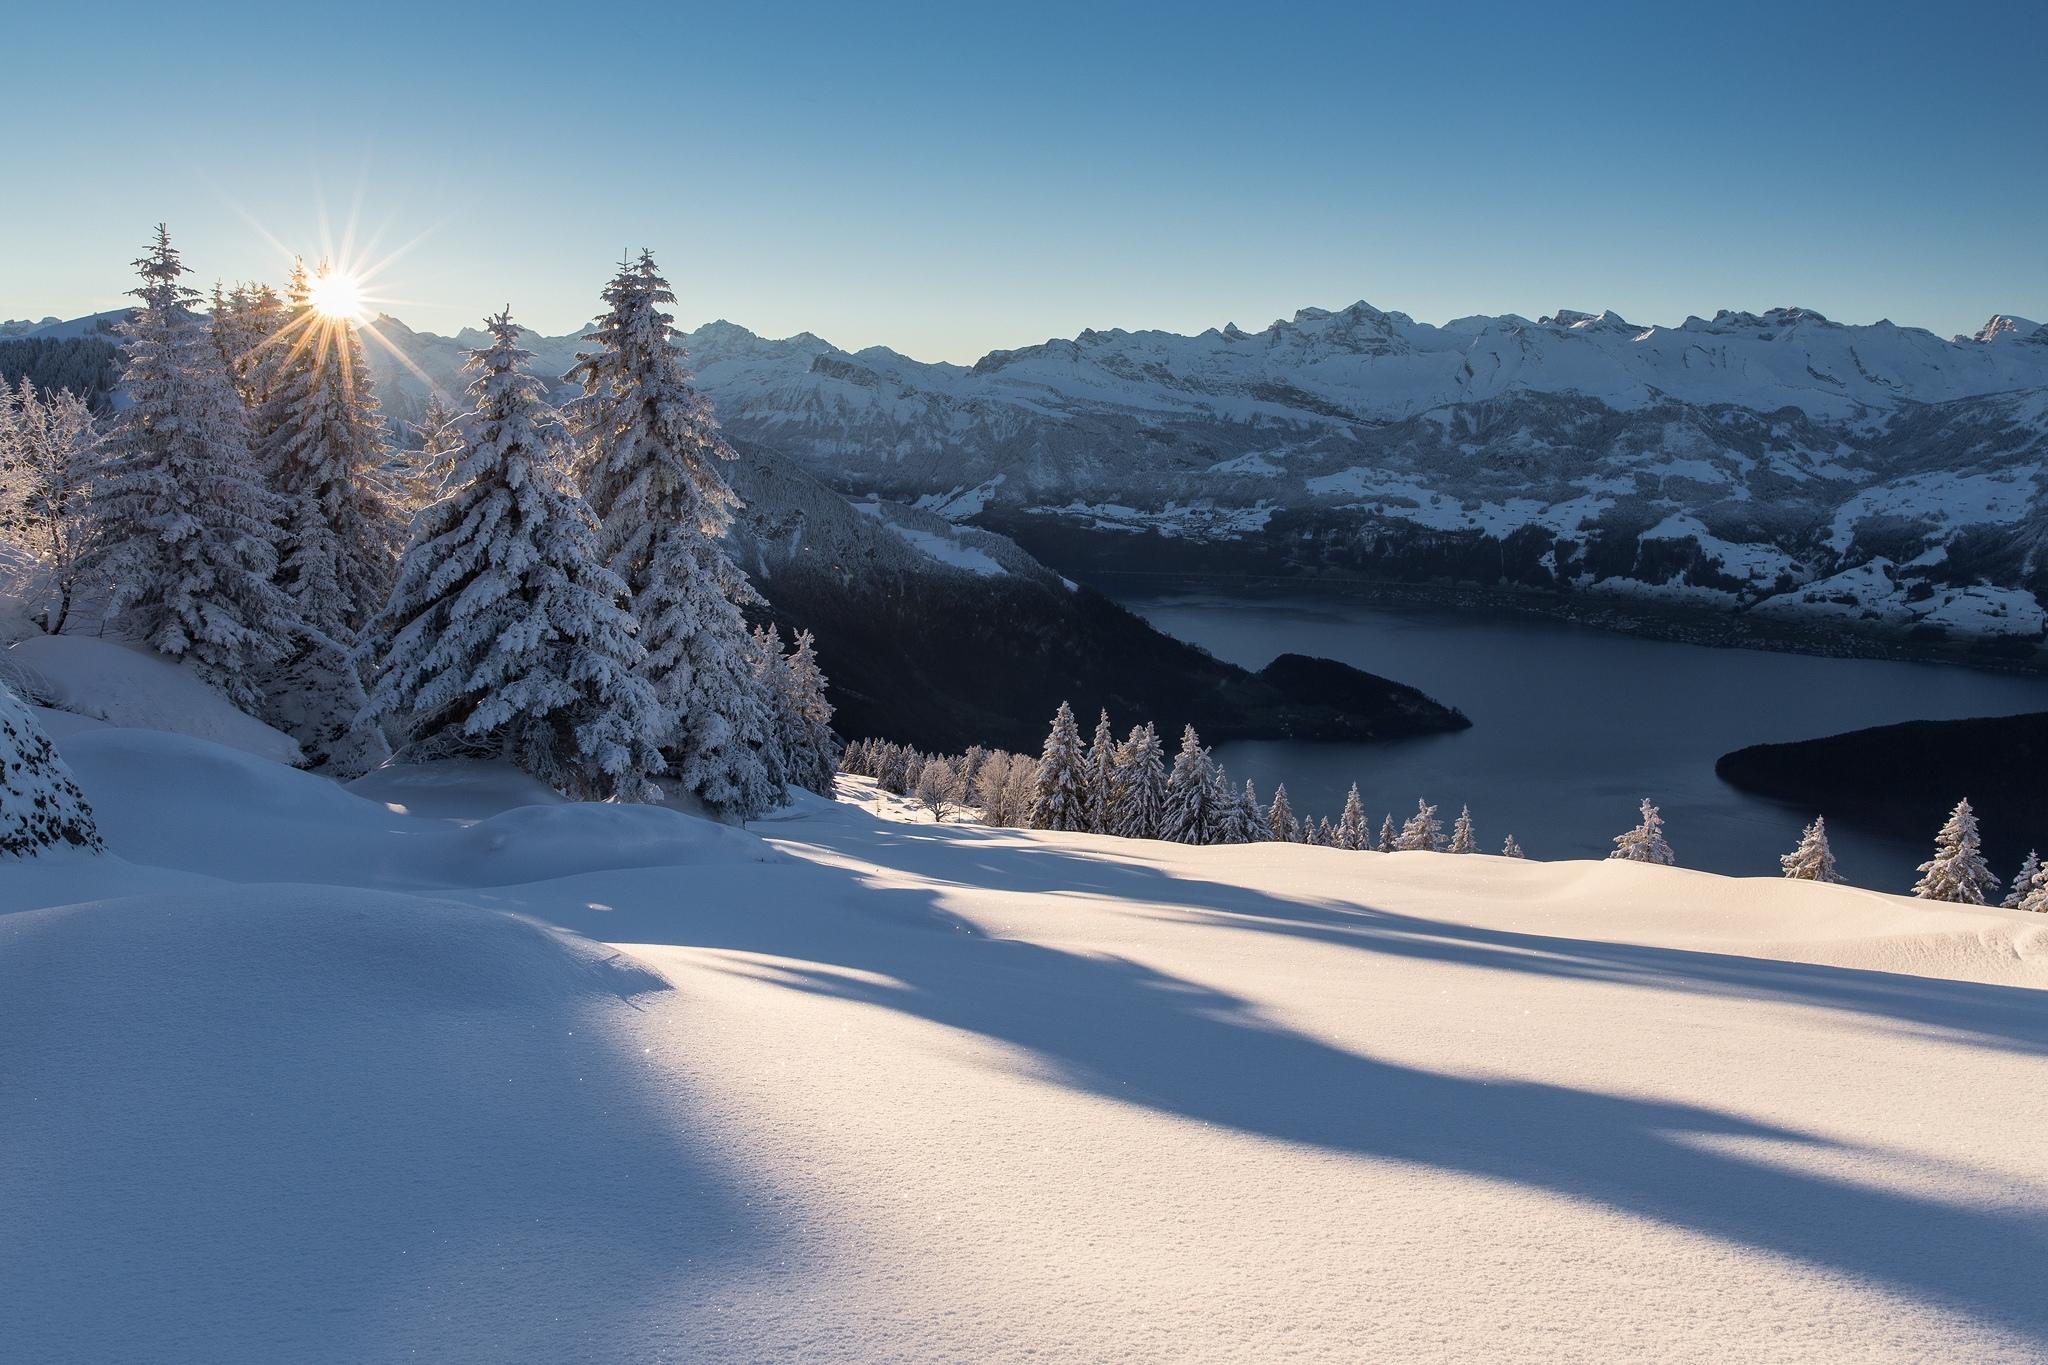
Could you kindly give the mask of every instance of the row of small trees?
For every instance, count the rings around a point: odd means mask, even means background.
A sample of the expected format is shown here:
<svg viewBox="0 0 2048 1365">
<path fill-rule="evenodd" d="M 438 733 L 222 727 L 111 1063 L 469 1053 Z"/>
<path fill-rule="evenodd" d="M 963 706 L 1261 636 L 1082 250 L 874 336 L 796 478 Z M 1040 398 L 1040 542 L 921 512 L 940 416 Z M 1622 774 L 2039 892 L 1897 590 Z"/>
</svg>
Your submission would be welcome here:
<svg viewBox="0 0 2048 1365">
<path fill-rule="evenodd" d="M 988 824 L 1163 839 L 1190 844 L 1233 844 L 1272 841 L 1301 843 L 1362 851 L 1424 849 L 1462 853 L 1479 851 L 1471 813 L 1463 809 L 1447 835 L 1435 806 L 1420 800 L 1415 813 L 1399 824 L 1388 814 L 1375 834 L 1354 784 L 1336 821 L 1296 813 L 1283 783 L 1265 803 L 1250 780 L 1238 785 L 1202 744 L 1193 725 L 1186 726 L 1171 763 L 1152 723 L 1137 725 L 1119 742 L 1106 710 L 1101 713 L 1091 741 L 1084 742 L 1070 706 L 1062 702 L 1039 757 L 973 748 L 958 756 L 930 755 L 884 740 L 863 740 L 847 746 L 843 770 L 876 780 L 884 790 L 915 797 L 941 818 L 948 812 L 975 806 Z M 1509 857 L 1523 856 L 1512 836 L 1502 850 Z"/>
<path fill-rule="evenodd" d="M 953 812 L 978 807 L 986 824 L 1164 839 L 1187 843 L 1295 842 L 1350 850 L 1476 852 L 1479 847 L 1469 806 L 1462 808 L 1447 835 L 1433 805 L 1418 799 L 1416 812 L 1398 825 L 1389 813 L 1374 832 L 1354 782 L 1336 821 L 1296 814 L 1284 784 L 1277 785 L 1271 803 L 1262 807 L 1251 780 L 1237 787 L 1188 725 L 1170 768 L 1151 724 L 1138 725 L 1117 742 L 1106 710 L 1101 713 L 1091 741 L 1084 744 L 1070 705 L 1060 704 L 1038 758 L 976 747 L 956 756 L 930 755 L 884 740 L 861 740 L 847 746 L 842 769 L 875 780 L 884 790 L 916 798 L 941 819 Z M 1927 900 L 1988 904 L 2000 885 L 1983 860 L 1975 813 L 1964 799 L 1945 823 L 1913 893 Z M 1675 858 L 1658 806 L 1644 798 L 1638 824 L 1615 838 L 1610 859 L 1674 866 Z M 1840 882 L 1823 817 L 1815 817 L 1779 864 L 1787 879 Z M 2048 870 L 2031 850 L 2001 904 L 2048 913 Z M 1501 850 L 1505 857 L 1526 856 L 1511 835 Z"/>
<path fill-rule="evenodd" d="M 345 775 L 381 761 L 393 740 L 401 757 L 501 756 L 579 798 L 653 799 L 665 789 L 742 818 L 778 804 L 788 783 L 829 793 L 838 754 L 823 677 L 807 632 L 786 653 L 778 631 L 749 628 L 741 608 L 759 601 L 720 541 L 737 502 L 716 466 L 733 455 L 690 377 L 667 311 L 675 299 L 647 253 L 622 267 L 602 293 L 606 305 L 568 377 L 580 394 L 560 413 L 548 404 L 507 312 L 488 320 L 489 342 L 470 354 L 470 410 L 452 415 L 436 400 L 410 460 L 390 447 L 353 323 L 313 308 L 313 280 L 299 267 L 282 295 L 264 285 L 217 291 L 203 323 L 180 256 L 162 228 L 139 267 L 138 308 L 124 327 L 123 406 L 103 432 L 77 400 L 24 387 L 0 404 L 0 532 L 38 561 L 44 581 L 39 625 L 61 631 L 82 590 L 98 596 L 103 616 L 296 736 L 311 759 Z"/>
</svg>

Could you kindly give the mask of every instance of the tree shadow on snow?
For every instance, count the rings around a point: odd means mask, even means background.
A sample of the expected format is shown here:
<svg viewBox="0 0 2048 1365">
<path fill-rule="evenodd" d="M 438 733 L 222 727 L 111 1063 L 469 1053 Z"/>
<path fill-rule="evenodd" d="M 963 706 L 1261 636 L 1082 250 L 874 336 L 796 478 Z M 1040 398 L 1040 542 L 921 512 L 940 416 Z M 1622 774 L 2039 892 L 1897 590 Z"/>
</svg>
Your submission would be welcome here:
<svg viewBox="0 0 2048 1365">
<path fill-rule="evenodd" d="M 801 864 L 776 870 L 784 889 L 765 906 L 734 882 L 731 908 L 722 909 L 724 877 L 692 878 L 689 909 L 667 925 L 576 923 L 615 941 L 663 941 L 782 957 L 764 973 L 796 989 L 888 1008 L 1023 1049 L 1074 1087 L 1109 1099 L 1260 1136 L 1504 1181 L 1581 1200 L 1841 1272 L 2048 1342 L 2048 1301 L 2039 1292 L 2037 1268 L 2048 1261 L 2048 1211 L 1960 1205 L 1783 1166 L 1716 1146 L 1750 1138 L 1823 1149 L 1827 1141 L 1708 1108 L 1539 1083 L 1470 1079 L 1409 1067 L 1334 1047 L 1276 1024 L 1244 1000 L 1121 958 L 1069 952 L 977 932 L 924 887 L 849 884 L 844 873 Z M 945 884 L 1147 898 L 1209 911 L 1266 932 L 1299 934 L 1360 949 L 1497 969 L 1779 1000 L 1868 1013 L 2033 1052 L 2048 1044 L 2048 1023 L 2039 992 L 1473 928 L 1374 911 L 1315 906 L 1059 849 L 1003 847 L 1001 835 L 845 823 L 806 832 L 796 841 Z"/>
</svg>

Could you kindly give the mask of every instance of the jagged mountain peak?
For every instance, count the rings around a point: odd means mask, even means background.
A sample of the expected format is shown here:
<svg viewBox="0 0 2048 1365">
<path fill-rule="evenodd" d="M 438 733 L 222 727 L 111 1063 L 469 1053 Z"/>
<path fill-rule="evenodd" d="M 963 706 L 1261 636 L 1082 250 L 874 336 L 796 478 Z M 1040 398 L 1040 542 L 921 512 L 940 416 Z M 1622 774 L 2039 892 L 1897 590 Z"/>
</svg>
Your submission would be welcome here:
<svg viewBox="0 0 2048 1365">
<path fill-rule="evenodd" d="M 2021 341 L 2048 344 L 2048 328 L 2029 319 L 2007 314 L 1999 314 L 1991 317 L 1976 333 L 1968 335 L 1957 334 L 1953 339 L 1958 344 L 1970 343 L 1993 344 Z"/>
</svg>

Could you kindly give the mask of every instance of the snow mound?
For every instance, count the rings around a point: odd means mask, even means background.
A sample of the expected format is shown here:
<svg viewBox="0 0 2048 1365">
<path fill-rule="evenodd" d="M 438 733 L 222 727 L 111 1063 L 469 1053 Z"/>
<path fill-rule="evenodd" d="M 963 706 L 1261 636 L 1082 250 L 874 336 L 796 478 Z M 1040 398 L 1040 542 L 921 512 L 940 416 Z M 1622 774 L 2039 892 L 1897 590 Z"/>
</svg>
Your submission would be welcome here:
<svg viewBox="0 0 2048 1365">
<path fill-rule="evenodd" d="M 329 780 L 202 740 L 132 728 L 72 734 L 59 744 L 98 816 L 110 849 L 129 860 L 241 882 L 302 882 L 392 888 L 500 886 L 605 870 L 773 860 L 775 855 L 750 834 L 662 807 L 563 802 L 512 807 L 475 820 L 421 817 L 356 793 Z M 458 773 L 438 789 L 446 808 L 488 806 L 512 787 L 496 767 L 483 765 L 481 794 L 466 796 Z M 412 786 L 433 790 L 424 778 Z"/>
<path fill-rule="evenodd" d="M 117 726 L 173 732 L 225 745 L 277 763 L 298 765 L 304 758 L 292 738 L 245 714 L 188 669 L 158 655 L 118 643 L 89 637 L 34 635 L 0 653 L 0 671 L 23 695 L 54 709 L 71 712 Z"/>
<path fill-rule="evenodd" d="M 387 1357 L 396 1348 L 437 1359 L 618 1359 L 633 1325 L 612 1294 L 642 1301 L 681 1264 L 714 1268 L 742 1225 L 711 1164 L 691 1149 L 640 1035 L 668 991 L 663 979 L 611 950 L 511 915 L 400 895 L 304 887 L 212 890 L 69 905 L 0 918 L 0 1035 L 16 1041 L 0 1071 L 0 1282 L 0 1341 L 9 1360 L 342 1361 Z"/>
</svg>

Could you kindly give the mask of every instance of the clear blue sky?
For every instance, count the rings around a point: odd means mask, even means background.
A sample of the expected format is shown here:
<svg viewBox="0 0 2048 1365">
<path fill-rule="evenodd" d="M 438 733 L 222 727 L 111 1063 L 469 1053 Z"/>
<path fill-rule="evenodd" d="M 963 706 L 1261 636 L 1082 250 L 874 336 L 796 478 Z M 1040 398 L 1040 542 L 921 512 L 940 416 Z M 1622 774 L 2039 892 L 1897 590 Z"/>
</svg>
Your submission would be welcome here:
<svg viewBox="0 0 2048 1365">
<path fill-rule="evenodd" d="M 1854 322 L 1886 317 L 1949 334 L 2001 310 L 2048 318 L 2048 4 L 1302 4 L 590 5 L 28 5 L 9 14 L 4 82 L 12 132 L 0 147 L 0 316 L 71 315 L 116 305 L 150 224 L 164 218 L 202 279 L 279 276 L 278 242 L 317 254 L 323 197 L 336 235 L 351 213 L 388 246 L 428 234 L 379 281 L 396 314 L 421 327 L 450 331 L 501 305 L 547 333 L 579 325 L 621 249 L 652 246 L 677 284 L 685 323 L 723 316 L 775 336 L 807 328 L 850 348 L 883 343 L 923 358 L 960 360 L 1092 326 L 1256 327 L 1302 306 L 1368 301 L 1434 322 L 1470 313 L 1610 307 L 1640 322 L 1796 302 Z"/>
</svg>

